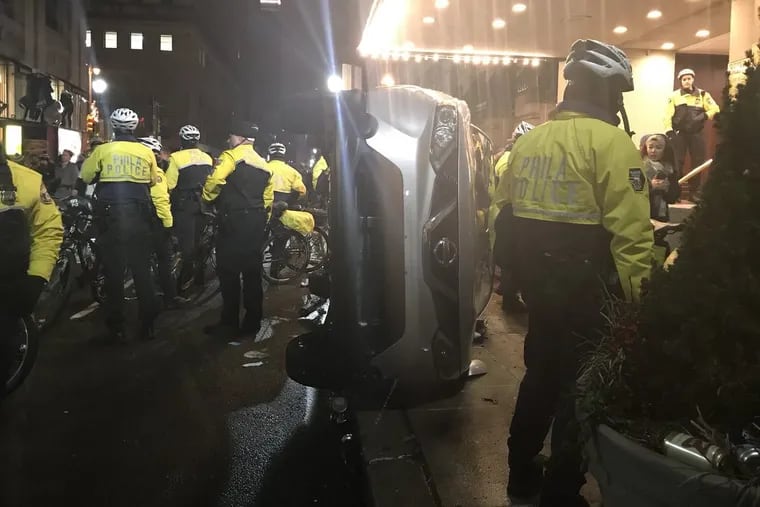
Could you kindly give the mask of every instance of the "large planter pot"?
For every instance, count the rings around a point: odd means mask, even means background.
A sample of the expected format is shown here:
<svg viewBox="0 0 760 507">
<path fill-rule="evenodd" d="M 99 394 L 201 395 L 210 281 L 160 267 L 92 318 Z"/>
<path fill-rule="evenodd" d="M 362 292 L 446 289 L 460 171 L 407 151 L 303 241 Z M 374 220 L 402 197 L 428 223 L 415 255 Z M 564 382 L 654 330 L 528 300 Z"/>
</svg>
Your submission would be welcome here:
<svg viewBox="0 0 760 507">
<path fill-rule="evenodd" d="M 598 426 L 593 438 L 586 445 L 590 460 L 589 469 L 599 483 L 605 507 L 724 507 L 741 507 L 755 505 L 760 498 L 760 489 L 754 487 L 748 488 L 744 482 L 729 479 L 721 475 L 704 473 L 641 446 L 606 426 Z"/>
</svg>

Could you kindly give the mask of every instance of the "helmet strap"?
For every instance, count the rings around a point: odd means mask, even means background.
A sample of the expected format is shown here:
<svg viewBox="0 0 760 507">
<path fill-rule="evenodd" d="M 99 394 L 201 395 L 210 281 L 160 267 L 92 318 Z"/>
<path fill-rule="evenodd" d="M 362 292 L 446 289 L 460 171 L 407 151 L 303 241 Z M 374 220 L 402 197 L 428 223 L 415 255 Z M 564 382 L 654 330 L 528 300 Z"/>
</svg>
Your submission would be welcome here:
<svg viewBox="0 0 760 507">
<path fill-rule="evenodd" d="M 635 136 L 635 132 L 631 130 L 629 121 L 624 105 L 623 101 L 622 94 L 619 103 L 619 110 L 623 123 L 623 127 L 626 133 L 632 138 Z"/>
</svg>

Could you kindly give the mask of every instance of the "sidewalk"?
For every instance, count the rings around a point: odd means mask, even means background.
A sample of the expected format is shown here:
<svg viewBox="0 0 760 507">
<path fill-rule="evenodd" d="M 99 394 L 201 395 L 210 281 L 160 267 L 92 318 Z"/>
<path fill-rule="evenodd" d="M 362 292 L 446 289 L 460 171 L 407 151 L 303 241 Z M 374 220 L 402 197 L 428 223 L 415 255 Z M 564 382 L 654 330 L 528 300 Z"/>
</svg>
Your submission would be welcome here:
<svg viewBox="0 0 760 507">
<path fill-rule="evenodd" d="M 485 313 L 488 331 L 485 344 L 474 347 L 473 358 L 483 360 L 489 369 L 487 374 L 469 381 L 457 396 L 403 412 L 393 411 L 363 413 L 359 416 L 368 474 L 377 507 L 394 506 L 497 507 L 506 506 L 507 451 L 506 440 L 520 381 L 524 373 L 522 351 L 528 316 L 505 317 L 501 309 L 501 296 L 494 295 Z M 591 476 L 583 492 L 593 506 L 601 505 L 600 494 Z"/>
</svg>

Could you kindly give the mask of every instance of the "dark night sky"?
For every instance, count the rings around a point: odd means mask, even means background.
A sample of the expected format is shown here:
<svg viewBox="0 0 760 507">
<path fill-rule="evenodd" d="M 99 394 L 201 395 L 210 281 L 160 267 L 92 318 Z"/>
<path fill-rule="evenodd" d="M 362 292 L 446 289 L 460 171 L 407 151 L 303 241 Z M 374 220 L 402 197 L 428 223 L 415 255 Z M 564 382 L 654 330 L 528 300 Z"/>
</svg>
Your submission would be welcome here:
<svg viewBox="0 0 760 507">
<path fill-rule="evenodd" d="M 339 64 L 355 57 L 355 51 L 364 21 L 358 16 L 358 8 L 364 0 L 282 0 L 282 8 L 276 12 L 262 12 L 258 0 L 222 0 L 210 8 L 208 2 L 200 2 L 202 15 L 208 15 L 204 21 L 204 26 L 211 42 L 227 55 L 240 80 L 249 104 L 249 114 L 252 120 L 261 121 L 272 116 L 291 98 L 318 89 L 324 89 L 333 61 Z M 235 47 L 240 48 L 240 59 L 237 58 Z"/>
</svg>

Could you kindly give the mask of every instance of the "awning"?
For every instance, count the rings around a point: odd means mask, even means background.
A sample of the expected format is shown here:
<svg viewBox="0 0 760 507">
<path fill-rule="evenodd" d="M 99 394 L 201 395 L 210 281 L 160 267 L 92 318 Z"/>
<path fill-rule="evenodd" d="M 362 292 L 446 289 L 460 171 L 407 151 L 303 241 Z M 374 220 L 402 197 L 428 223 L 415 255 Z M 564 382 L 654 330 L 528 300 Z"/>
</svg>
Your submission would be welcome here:
<svg viewBox="0 0 760 507">
<path fill-rule="evenodd" d="M 714 38 L 725 42 L 727 54 L 727 35 L 730 24 L 731 0 L 662 0 L 644 3 L 627 0 L 451 0 L 374 0 L 359 49 L 362 56 L 379 59 L 450 58 L 478 57 L 479 63 L 506 63 L 503 57 L 564 57 L 571 43 L 578 38 L 592 38 L 616 44 L 623 48 L 681 50 Z"/>
</svg>

